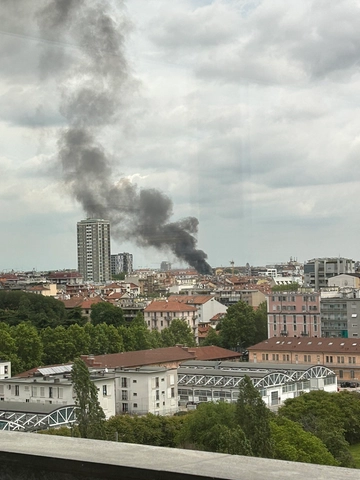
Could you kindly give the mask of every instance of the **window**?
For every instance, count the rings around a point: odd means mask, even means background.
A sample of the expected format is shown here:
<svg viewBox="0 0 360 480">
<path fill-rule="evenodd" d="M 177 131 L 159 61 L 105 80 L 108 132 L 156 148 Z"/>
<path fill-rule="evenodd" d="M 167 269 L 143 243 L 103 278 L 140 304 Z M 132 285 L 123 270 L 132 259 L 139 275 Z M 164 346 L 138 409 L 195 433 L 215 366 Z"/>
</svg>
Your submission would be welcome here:
<svg viewBox="0 0 360 480">
<path fill-rule="evenodd" d="M 344 374 L 343 370 L 339 370 L 339 378 L 342 379 L 343 378 L 343 374 Z"/>
<path fill-rule="evenodd" d="M 45 387 L 40 387 L 40 397 L 45 397 Z"/>
<path fill-rule="evenodd" d="M 49 398 L 53 398 L 53 387 L 49 387 Z"/>
<path fill-rule="evenodd" d="M 160 397 L 160 395 L 159 390 L 156 390 L 156 400 L 158 401 Z"/>
<path fill-rule="evenodd" d="M 8 367 L 6 364 L 4 367 L 4 374 L 8 374 Z"/>
<path fill-rule="evenodd" d="M 135 379 L 134 378 L 133 383 L 137 383 L 137 380 Z"/>
<path fill-rule="evenodd" d="M 350 374 L 351 379 L 354 379 L 355 377 L 355 372 L 356 371 L 352 370 L 351 369 Z"/>
<path fill-rule="evenodd" d="M 103 396 L 107 396 L 107 385 L 103 385 Z"/>
<path fill-rule="evenodd" d="M 137 396 L 137 393 L 135 392 L 134 391 L 133 396 Z"/>
<path fill-rule="evenodd" d="M 138 406 L 137 402 L 136 404 L 135 402 L 133 405 L 133 408 L 137 408 Z"/>
<path fill-rule="evenodd" d="M 128 403 L 122 403 L 122 411 L 123 413 L 127 413 L 128 411 Z"/>
<path fill-rule="evenodd" d="M 15 396 L 19 396 L 19 385 L 15 385 Z"/>
<path fill-rule="evenodd" d="M 159 377 L 156 377 L 155 380 L 155 388 L 159 388 Z"/>
<path fill-rule="evenodd" d="M 124 377 L 122 377 L 121 380 L 121 387 L 124 388 L 128 388 L 128 381 L 127 381 L 128 379 Z"/>
<path fill-rule="evenodd" d="M 173 386 L 171 389 L 171 398 L 175 398 L 175 389 Z"/>
<path fill-rule="evenodd" d="M 126 390 L 122 390 L 122 400 L 128 400 L 128 391 Z"/>
</svg>

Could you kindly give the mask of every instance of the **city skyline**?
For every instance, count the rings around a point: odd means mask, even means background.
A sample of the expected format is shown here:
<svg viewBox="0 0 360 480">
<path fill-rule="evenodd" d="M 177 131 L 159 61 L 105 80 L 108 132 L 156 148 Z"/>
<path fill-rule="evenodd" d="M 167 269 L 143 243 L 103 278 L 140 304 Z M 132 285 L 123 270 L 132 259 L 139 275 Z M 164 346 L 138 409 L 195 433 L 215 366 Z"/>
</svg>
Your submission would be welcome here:
<svg viewBox="0 0 360 480">
<path fill-rule="evenodd" d="M 121 11 L 118 2 L 109 2 L 112 14 L 124 33 L 124 54 L 129 67 L 116 118 L 102 131 L 100 140 L 108 152 L 114 186 L 122 178 L 139 188 L 156 189 L 172 200 L 171 222 L 190 216 L 199 219 L 198 248 L 206 252 L 210 266 L 229 266 L 231 259 L 238 265 L 266 265 L 296 257 L 301 262 L 317 257 L 340 256 L 357 259 L 357 224 L 353 209 L 360 182 L 358 171 L 359 129 L 360 119 L 358 113 L 360 36 L 356 28 L 360 15 L 359 7 L 349 0 L 336 4 L 305 0 L 301 3 L 281 0 L 211 1 L 200 0 L 143 2 L 133 0 Z M 3 12 L 4 25 L 0 37 L 3 59 L 0 81 L 0 129 L 2 140 L 0 151 L 0 205 L 3 216 L 0 270 L 44 270 L 76 267 L 76 222 L 87 215 L 64 183 L 57 155 L 59 133 L 69 122 L 60 104 L 61 86 L 83 56 L 80 47 L 66 35 L 60 38 L 39 31 L 36 10 L 50 3 L 18 1 L 7 4 Z M 118 236 L 112 239 L 111 252 L 133 252 L 135 268 L 157 265 L 164 261 L 186 268 L 173 253 L 139 245 L 134 236 L 121 237 L 121 222 Z"/>
</svg>

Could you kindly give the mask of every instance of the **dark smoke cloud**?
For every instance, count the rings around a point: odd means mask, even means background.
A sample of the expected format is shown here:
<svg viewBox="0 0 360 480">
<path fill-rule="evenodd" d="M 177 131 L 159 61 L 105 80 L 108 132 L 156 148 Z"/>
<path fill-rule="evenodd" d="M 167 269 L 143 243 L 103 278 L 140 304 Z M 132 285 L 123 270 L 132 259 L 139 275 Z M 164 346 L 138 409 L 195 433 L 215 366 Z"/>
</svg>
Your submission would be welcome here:
<svg viewBox="0 0 360 480">
<path fill-rule="evenodd" d="M 50 0 L 38 14 L 38 23 L 43 34 L 47 36 L 56 35 L 57 40 L 76 46 L 81 52 L 80 60 L 69 67 L 68 78 L 61 88 L 61 112 L 68 122 L 68 127 L 61 132 L 58 145 L 64 180 L 70 192 L 80 203 L 89 217 L 110 219 L 112 232 L 117 238 L 135 240 L 140 246 L 171 250 L 178 258 L 185 261 L 200 273 L 209 274 L 212 270 L 206 261 L 207 255 L 196 248 L 198 220 L 190 217 L 174 223 L 169 221 L 173 212 L 171 199 L 156 189 L 139 189 L 124 178 L 114 184 L 111 163 L 104 148 L 97 139 L 101 130 L 121 118 L 124 97 L 132 80 L 124 53 L 124 38 L 131 27 L 125 18 L 120 18 L 111 11 L 111 3 L 98 0 Z M 52 63 L 49 57 L 40 64 L 43 69 L 49 68 Z M 43 76 L 51 75 L 51 71 L 44 71 Z M 44 57 L 52 54 L 45 52 Z"/>
</svg>

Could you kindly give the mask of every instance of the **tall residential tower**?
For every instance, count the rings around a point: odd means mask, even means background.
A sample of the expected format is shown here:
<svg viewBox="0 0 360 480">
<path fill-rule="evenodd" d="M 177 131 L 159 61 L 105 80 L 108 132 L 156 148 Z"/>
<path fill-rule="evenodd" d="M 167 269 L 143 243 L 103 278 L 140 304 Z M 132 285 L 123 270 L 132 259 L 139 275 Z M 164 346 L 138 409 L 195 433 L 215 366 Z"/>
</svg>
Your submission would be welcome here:
<svg viewBox="0 0 360 480">
<path fill-rule="evenodd" d="M 110 244 L 110 225 L 109 221 L 101 219 L 92 219 L 88 218 L 77 223 L 77 241 L 78 263 L 78 271 L 83 277 L 84 281 L 95 282 L 99 283 L 109 281 L 111 277 L 110 261 L 111 257 Z"/>
</svg>

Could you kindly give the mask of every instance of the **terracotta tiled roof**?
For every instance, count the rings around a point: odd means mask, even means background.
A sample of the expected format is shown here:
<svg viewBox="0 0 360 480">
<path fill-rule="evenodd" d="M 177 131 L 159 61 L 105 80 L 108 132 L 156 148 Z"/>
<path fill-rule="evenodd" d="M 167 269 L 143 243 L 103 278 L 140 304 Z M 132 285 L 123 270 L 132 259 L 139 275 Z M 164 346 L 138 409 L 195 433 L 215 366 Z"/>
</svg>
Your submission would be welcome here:
<svg viewBox="0 0 360 480">
<path fill-rule="evenodd" d="M 85 356 L 81 357 L 89 367 L 91 366 L 100 368 L 133 367 L 162 364 L 172 362 L 178 362 L 196 359 L 193 353 L 188 352 L 186 348 L 176 346 L 174 347 L 162 348 L 150 350 L 146 350 L 126 352 L 103 355 L 98 355 L 93 357 Z"/>
<path fill-rule="evenodd" d="M 161 311 L 170 312 L 191 312 L 196 311 L 196 308 L 190 305 L 186 304 L 176 301 L 172 301 L 154 301 L 147 306 L 144 310 L 146 312 L 163 312 Z"/>
<path fill-rule="evenodd" d="M 240 358 L 242 354 L 216 346 L 204 346 L 202 347 L 196 347 L 188 349 L 189 353 L 194 353 L 196 360 L 218 360 L 231 358 L 232 359 Z"/>
<path fill-rule="evenodd" d="M 360 352 L 360 339 L 340 338 L 305 337 L 296 337 L 292 338 L 284 337 L 273 337 L 248 348 L 249 351 L 284 351 L 319 352 L 342 352 L 343 354 Z"/>
<path fill-rule="evenodd" d="M 188 304 L 195 305 L 199 305 L 204 304 L 214 298 L 214 296 L 212 295 L 192 295 L 194 296 L 188 295 L 171 295 L 168 300 L 171 301 L 176 301 Z"/>
<path fill-rule="evenodd" d="M 90 298 L 84 297 L 80 296 L 82 297 L 74 297 L 70 299 L 66 300 L 61 300 L 64 304 L 66 309 L 67 308 L 69 309 L 73 308 L 80 307 L 83 309 L 90 309 L 93 304 L 95 304 L 105 301 L 100 297 L 96 297 Z"/>
</svg>

